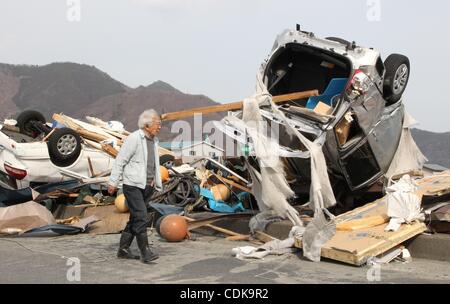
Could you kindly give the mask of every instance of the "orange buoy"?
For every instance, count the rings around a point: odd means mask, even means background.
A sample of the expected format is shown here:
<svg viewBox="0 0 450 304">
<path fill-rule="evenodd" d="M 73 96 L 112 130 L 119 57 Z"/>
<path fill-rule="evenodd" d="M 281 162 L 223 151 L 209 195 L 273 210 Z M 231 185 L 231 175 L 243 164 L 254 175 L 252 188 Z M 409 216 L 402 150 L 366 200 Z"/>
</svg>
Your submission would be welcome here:
<svg viewBox="0 0 450 304">
<path fill-rule="evenodd" d="M 121 194 L 117 196 L 115 200 L 115 204 L 117 211 L 121 213 L 125 213 L 129 211 L 129 209 L 126 203 L 125 195 L 123 194 Z"/>
<path fill-rule="evenodd" d="M 228 201 L 231 195 L 230 191 L 226 185 L 222 184 L 218 184 L 210 188 L 215 200 Z"/>
<path fill-rule="evenodd" d="M 178 215 L 172 214 L 164 217 L 161 222 L 159 230 L 162 237 L 170 242 L 179 242 L 185 239 L 188 235 L 188 226 L 187 222 L 185 218 Z"/>
<path fill-rule="evenodd" d="M 160 166 L 161 179 L 163 183 L 169 180 L 169 172 L 167 168 L 163 166 Z"/>
</svg>

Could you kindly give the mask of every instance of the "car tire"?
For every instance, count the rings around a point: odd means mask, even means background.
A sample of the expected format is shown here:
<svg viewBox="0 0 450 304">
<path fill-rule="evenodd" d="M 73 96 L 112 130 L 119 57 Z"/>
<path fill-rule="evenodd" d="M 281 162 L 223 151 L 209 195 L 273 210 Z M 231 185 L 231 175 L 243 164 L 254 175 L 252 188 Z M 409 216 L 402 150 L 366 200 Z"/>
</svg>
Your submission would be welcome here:
<svg viewBox="0 0 450 304">
<path fill-rule="evenodd" d="M 396 54 L 391 54 L 384 62 L 386 71 L 384 79 L 383 88 L 383 96 L 387 102 L 387 105 L 393 104 L 400 100 L 405 90 L 409 80 L 410 70 L 410 62 L 407 56 Z"/>
<path fill-rule="evenodd" d="M 36 138 L 41 132 L 35 128 L 34 129 L 32 124 L 30 124 L 34 121 L 36 122 L 40 122 L 43 124 L 47 123 L 45 118 L 40 112 L 32 110 L 27 110 L 22 112 L 21 112 L 18 116 L 16 120 L 17 122 L 17 126 L 19 129 L 21 134 L 23 134 L 29 136 L 33 138 Z"/>
<path fill-rule="evenodd" d="M 48 143 L 47 143 L 49 155 L 51 160 L 54 165 L 62 167 L 66 167 L 72 165 L 78 158 L 81 152 L 81 138 L 78 133 L 71 129 L 67 128 L 60 128 L 56 129 L 50 137 Z"/>
<path fill-rule="evenodd" d="M 172 168 L 170 167 L 174 166 L 175 157 L 172 155 L 168 154 L 164 154 L 159 157 L 160 165 L 161 165 L 167 168 Z"/>
</svg>

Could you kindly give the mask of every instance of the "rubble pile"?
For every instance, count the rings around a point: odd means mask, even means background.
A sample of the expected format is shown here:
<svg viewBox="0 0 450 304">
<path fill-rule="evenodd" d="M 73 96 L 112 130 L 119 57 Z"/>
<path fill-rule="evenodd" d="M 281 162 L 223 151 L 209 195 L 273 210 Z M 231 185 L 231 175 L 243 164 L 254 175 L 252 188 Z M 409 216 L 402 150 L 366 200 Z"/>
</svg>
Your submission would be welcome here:
<svg viewBox="0 0 450 304">
<path fill-rule="evenodd" d="M 305 31 L 285 31 L 278 38 L 268 60 L 264 61 L 257 76 L 257 89 L 254 95 L 242 101 L 160 115 L 162 121 L 178 120 L 199 113 L 229 112 L 227 116 L 215 125 L 226 137 L 233 139 L 237 150 L 246 153 L 232 156 L 200 153 L 185 163 L 176 152 L 159 147 L 162 188 L 154 192 L 147 202 L 148 227 L 153 228 L 167 241 L 187 241 L 194 238 L 194 234 L 211 233 L 222 235 L 232 242 L 245 241 L 244 246 L 231 245 L 230 253 L 241 259 L 256 259 L 300 251 L 309 260 L 317 262 L 324 258 L 359 266 L 372 263 L 384 263 L 399 258 L 410 261 L 410 257 L 404 247 L 405 242 L 422 233 L 450 233 L 450 170 L 426 176 L 421 168 L 426 160 L 412 139 L 410 129 L 414 122 L 405 110 L 401 98 L 409 77 L 409 60 L 404 55 L 392 54 L 383 64 L 377 51 L 334 39 L 320 39 Z M 127 205 L 121 190 L 114 197 L 107 192 L 107 183 L 115 159 L 130 133 L 117 121 L 106 122 L 94 117 L 88 117 L 83 121 L 55 113 L 49 123 L 38 111 L 25 111 L 14 121 L 9 120 L 0 125 L 0 235 L 47 236 L 82 233 L 100 234 L 119 233 L 124 229 L 129 217 Z M 277 129 L 277 141 L 263 133 L 261 127 L 267 122 Z M 285 233 L 279 234 L 269 232 L 274 225 L 279 225 Z M 380 65 L 387 72 L 380 73 Z"/>
</svg>

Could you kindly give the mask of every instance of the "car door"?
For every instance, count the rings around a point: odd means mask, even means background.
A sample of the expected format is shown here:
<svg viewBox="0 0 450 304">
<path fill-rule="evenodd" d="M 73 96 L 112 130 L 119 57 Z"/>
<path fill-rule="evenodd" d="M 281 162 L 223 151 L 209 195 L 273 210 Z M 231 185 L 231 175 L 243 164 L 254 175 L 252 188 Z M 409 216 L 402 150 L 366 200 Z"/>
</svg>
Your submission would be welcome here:
<svg viewBox="0 0 450 304">
<path fill-rule="evenodd" d="M 351 190 L 357 190 L 370 185 L 380 177 L 383 173 L 379 161 L 376 155 L 380 150 L 385 142 L 377 140 L 377 134 L 373 131 L 382 118 L 385 105 L 385 101 L 375 83 L 370 79 L 368 79 L 369 85 L 367 91 L 362 95 L 353 100 L 350 109 L 353 119 L 351 123 L 351 135 L 344 144 L 339 147 L 340 164 L 344 175 Z"/>
</svg>

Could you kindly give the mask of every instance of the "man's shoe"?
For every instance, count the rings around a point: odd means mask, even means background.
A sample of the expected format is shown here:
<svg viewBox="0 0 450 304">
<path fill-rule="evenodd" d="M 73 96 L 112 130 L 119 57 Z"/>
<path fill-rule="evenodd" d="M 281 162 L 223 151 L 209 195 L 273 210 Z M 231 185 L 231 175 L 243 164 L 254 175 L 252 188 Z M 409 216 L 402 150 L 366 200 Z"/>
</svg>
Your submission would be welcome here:
<svg viewBox="0 0 450 304">
<path fill-rule="evenodd" d="M 147 264 L 154 260 L 158 259 L 160 257 L 155 253 L 153 252 L 149 246 L 147 233 L 142 233 L 136 236 L 136 237 L 139 249 L 140 249 L 141 255 L 141 260 L 142 262 Z"/>
<path fill-rule="evenodd" d="M 134 254 L 129 247 L 131 246 L 134 236 L 130 233 L 123 231 L 121 235 L 120 241 L 119 244 L 119 249 L 117 255 L 118 258 L 123 259 L 140 259 L 139 255 Z"/>
</svg>

